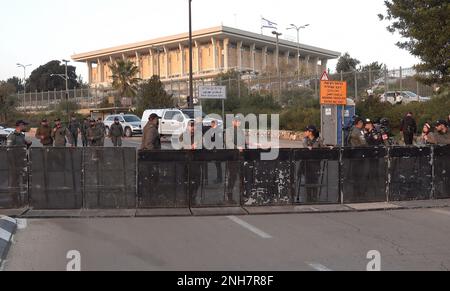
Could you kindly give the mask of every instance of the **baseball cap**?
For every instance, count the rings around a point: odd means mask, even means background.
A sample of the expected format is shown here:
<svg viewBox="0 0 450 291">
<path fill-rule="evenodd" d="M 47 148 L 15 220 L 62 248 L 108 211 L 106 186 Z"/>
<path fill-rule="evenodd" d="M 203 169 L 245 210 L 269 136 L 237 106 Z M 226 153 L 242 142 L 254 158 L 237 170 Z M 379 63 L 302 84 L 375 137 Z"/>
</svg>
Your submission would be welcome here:
<svg viewBox="0 0 450 291">
<path fill-rule="evenodd" d="M 365 124 L 373 124 L 373 121 L 370 119 L 366 119 L 365 122 Z"/>
<path fill-rule="evenodd" d="M 443 125 L 447 127 L 448 127 L 448 123 L 444 120 L 438 120 L 435 125 L 438 126 Z"/>
<path fill-rule="evenodd" d="M 158 116 L 158 115 L 154 113 L 150 115 L 149 120 L 160 119 L 162 118 Z"/>
<path fill-rule="evenodd" d="M 30 123 L 25 122 L 27 121 L 22 120 L 18 120 L 16 123 L 16 126 L 24 125 L 28 125 Z"/>
<path fill-rule="evenodd" d="M 49 121 L 47 119 L 43 119 L 42 118 L 41 123 L 47 123 Z"/>
<path fill-rule="evenodd" d="M 61 122 L 61 119 L 57 118 L 59 119 L 55 119 L 55 122 Z"/>
<path fill-rule="evenodd" d="M 306 126 L 305 131 L 313 132 L 317 132 L 317 128 L 313 125 L 311 125 L 307 127 Z"/>
</svg>

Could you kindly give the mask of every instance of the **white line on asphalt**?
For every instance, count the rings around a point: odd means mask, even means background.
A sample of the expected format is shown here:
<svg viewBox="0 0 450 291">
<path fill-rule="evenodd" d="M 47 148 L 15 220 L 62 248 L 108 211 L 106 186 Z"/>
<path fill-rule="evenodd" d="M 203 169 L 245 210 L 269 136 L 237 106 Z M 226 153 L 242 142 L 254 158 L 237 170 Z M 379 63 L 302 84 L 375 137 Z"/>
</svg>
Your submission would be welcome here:
<svg viewBox="0 0 450 291">
<path fill-rule="evenodd" d="M 5 269 L 6 261 L 0 261 L 0 272 L 3 272 Z"/>
<path fill-rule="evenodd" d="M 308 265 L 312 268 L 317 271 L 324 272 L 328 272 L 332 271 L 332 270 L 321 264 L 315 263 L 309 263 Z"/>
<path fill-rule="evenodd" d="M 267 239 L 271 239 L 272 237 L 272 236 L 257 228 L 242 220 L 237 217 L 233 216 L 228 216 L 228 220 L 229 219 L 237 224 L 259 236 L 262 238 Z"/>
<path fill-rule="evenodd" d="M 438 209 L 434 209 L 430 211 L 434 212 L 432 213 L 440 214 L 448 216 L 450 216 L 450 211 L 442 210 Z"/>
<path fill-rule="evenodd" d="M 9 242 L 9 241 L 11 237 L 11 233 L 7 231 L 0 228 L 0 239 L 5 241 L 8 242 Z"/>
<path fill-rule="evenodd" d="M 0 216 L 0 219 L 3 220 L 16 224 L 16 220 L 12 218 L 5 216 Z"/>
</svg>

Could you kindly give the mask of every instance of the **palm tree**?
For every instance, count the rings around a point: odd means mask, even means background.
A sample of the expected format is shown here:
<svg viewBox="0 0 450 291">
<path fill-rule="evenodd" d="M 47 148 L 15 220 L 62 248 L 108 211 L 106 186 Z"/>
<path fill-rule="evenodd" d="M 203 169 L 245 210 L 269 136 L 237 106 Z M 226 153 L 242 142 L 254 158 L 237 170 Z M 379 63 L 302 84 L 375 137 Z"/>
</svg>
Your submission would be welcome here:
<svg viewBox="0 0 450 291">
<path fill-rule="evenodd" d="M 120 97 L 135 97 L 137 92 L 137 86 L 142 79 L 135 77 L 139 74 L 139 69 L 133 62 L 126 60 L 120 60 L 110 65 L 109 65 L 112 75 L 111 77 L 113 82 L 112 83 L 113 88 L 119 91 Z"/>
</svg>

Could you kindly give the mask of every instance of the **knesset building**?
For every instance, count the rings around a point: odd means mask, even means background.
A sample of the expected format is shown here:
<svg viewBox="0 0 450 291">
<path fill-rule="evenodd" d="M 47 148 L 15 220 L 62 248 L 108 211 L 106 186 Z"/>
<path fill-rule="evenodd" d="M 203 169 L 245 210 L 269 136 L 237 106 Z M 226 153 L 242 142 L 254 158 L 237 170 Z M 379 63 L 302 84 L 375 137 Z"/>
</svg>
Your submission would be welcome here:
<svg viewBox="0 0 450 291">
<path fill-rule="evenodd" d="M 278 65 L 294 75 L 300 67 L 305 74 L 316 74 L 326 70 L 328 60 L 337 58 L 342 54 L 338 52 L 311 46 L 300 44 L 300 54 L 298 55 L 298 43 L 281 39 L 279 41 L 279 47 L 278 62 L 276 58 L 277 51 L 276 38 L 229 27 L 221 26 L 193 32 L 193 71 L 195 80 L 210 80 L 225 72 L 232 70 L 243 72 L 261 74 L 276 71 Z M 88 69 L 88 77 L 91 87 L 100 86 L 106 88 L 111 87 L 112 80 L 109 65 L 119 59 L 124 59 L 134 62 L 139 69 L 138 77 L 145 80 L 150 78 L 154 75 L 159 75 L 163 83 L 176 82 L 186 85 L 189 77 L 189 40 L 188 33 L 183 34 L 93 51 L 72 56 L 74 61 L 87 63 Z"/>
</svg>

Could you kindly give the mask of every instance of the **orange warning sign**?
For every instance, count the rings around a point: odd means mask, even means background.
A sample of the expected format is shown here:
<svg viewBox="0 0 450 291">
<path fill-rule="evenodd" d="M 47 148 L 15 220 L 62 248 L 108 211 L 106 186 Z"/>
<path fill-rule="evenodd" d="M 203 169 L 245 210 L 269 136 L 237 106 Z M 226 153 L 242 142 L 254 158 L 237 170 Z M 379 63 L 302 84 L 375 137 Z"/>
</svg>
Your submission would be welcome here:
<svg viewBox="0 0 450 291">
<path fill-rule="evenodd" d="M 331 81 L 321 81 L 321 105 L 347 105 L 347 82 Z"/>
</svg>

